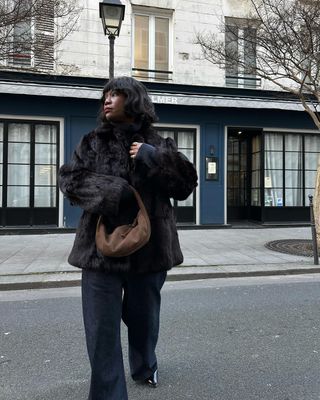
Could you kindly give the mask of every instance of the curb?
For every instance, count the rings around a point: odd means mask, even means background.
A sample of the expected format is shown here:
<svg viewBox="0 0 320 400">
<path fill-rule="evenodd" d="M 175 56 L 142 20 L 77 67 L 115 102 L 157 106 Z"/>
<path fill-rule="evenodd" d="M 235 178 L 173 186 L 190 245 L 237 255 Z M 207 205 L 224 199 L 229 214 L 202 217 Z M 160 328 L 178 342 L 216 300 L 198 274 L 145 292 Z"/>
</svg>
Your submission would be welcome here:
<svg viewBox="0 0 320 400">
<path fill-rule="evenodd" d="M 22 290 L 41 289 L 57 288 L 72 287 L 80 286 L 81 284 L 81 280 L 79 279 L 80 280 L 66 281 L 48 281 L 36 282 L 38 281 L 30 282 L 19 282 L 1 283 L 0 281 L 0 291 Z"/>
<path fill-rule="evenodd" d="M 60 288 L 81 286 L 81 273 L 77 271 L 75 272 L 43 273 L 36 274 L 16 275 L 4 275 L 0 276 L 0 291 L 22 290 L 37 289 Z M 210 272 L 193 272 L 169 273 L 166 280 L 171 282 L 176 281 L 198 280 L 209 279 L 234 278 L 247 277 L 256 277 L 290 275 L 313 274 L 320 273 L 320 267 L 309 267 L 304 268 L 278 269 L 231 271 L 218 271 L 218 270 Z"/>
<path fill-rule="evenodd" d="M 172 275 L 168 275 L 166 281 L 197 280 L 201 279 L 228 278 L 251 277 L 268 276 L 291 275 L 312 274 L 320 273 L 320 268 L 306 268 L 304 269 L 298 269 L 276 270 L 262 270 L 252 271 L 230 272 L 202 273 L 195 273 Z"/>
</svg>

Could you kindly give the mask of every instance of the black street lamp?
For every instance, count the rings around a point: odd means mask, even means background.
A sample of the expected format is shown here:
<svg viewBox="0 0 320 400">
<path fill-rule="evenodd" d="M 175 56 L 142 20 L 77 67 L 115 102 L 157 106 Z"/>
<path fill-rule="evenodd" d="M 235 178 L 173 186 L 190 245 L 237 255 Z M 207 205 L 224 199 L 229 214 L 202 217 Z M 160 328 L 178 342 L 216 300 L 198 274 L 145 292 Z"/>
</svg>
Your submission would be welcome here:
<svg viewBox="0 0 320 400">
<path fill-rule="evenodd" d="M 125 5 L 122 4 L 120 0 L 105 0 L 99 3 L 99 12 L 103 27 L 104 33 L 108 36 L 109 40 L 110 47 L 109 52 L 109 79 L 112 79 L 114 76 L 114 41 L 116 36 L 119 36 L 121 25 L 124 18 L 125 10 Z"/>
</svg>

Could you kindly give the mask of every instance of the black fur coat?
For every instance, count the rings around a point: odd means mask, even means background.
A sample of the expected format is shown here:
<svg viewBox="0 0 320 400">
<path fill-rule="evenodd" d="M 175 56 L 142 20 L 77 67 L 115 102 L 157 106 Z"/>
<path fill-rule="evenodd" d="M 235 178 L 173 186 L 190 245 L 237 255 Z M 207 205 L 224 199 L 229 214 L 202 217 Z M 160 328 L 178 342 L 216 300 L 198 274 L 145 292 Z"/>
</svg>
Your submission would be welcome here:
<svg viewBox="0 0 320 400">
<path fill-rule="evenodd" d="M 59 171 L 59 187 L 72 204 L 80 206 L 84 210 L 79 223 L 73 247 L 68 260 L 70 264 L 80 268 L 113 271 L 151 272 L 169 269 L 183 261 L 176 228 L 174 214 L 169 198 L 184 200 L 191 194 L 197 184 L 197 175 L 194 167 L 183 154 L 177 151 L 175 143 L 172 139 L 163 139 L 146 124 L 138 126 L 112 125 L 108 123 L 85 135 L 76 149 L 70 162 L 62 166 Z M 123 201 L 123 193 L 128 193 L 129 183 L 139 191 L 150 217 L 152 231 L 150 240 L 146 245 L 131 256 L 118 258 L 105 257 L 98 252 L 95 245 L 95 233 L 98 216 L 102 215 L 106 225 L 111 231 L 115 226 L 132 222 L 132 212 L 136 213 L 136 201 L 132 195 L 131 204 Z M 142 146 L 133 162 L 129 155 L 129 149 L 132 141 L 143 142 L 152 146 Z"/>
</svg>

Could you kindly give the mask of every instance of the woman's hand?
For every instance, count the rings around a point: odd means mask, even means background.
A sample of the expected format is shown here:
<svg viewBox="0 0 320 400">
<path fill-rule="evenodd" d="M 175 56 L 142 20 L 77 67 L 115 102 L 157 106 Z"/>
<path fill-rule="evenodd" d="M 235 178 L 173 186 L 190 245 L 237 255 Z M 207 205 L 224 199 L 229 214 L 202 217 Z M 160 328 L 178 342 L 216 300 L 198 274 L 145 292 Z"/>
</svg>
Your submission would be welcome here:
<svg viewBox="0 0 320 400">
<path fill-rule="evenodd" d="M 134 141 L 131 145 L 129 153 L 131 158 L 135 158 L 140 148 L 143 143 L 135 142 Z"/>
</svg>

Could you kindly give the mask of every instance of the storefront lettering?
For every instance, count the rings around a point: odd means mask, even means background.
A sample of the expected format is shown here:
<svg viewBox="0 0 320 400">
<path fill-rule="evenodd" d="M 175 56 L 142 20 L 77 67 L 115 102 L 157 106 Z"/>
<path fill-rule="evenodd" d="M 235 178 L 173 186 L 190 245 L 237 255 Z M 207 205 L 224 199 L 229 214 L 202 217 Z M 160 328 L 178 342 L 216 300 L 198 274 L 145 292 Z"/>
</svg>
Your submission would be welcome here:
<svg viewBox="0 0 320 400">
<path fill-rule="evenodd" d="M 160 104 L 178 104 L 178 98 L 176 97 L 165 96 L 151 95 L 151 98 L 152 102 Z"/>
</svg>

